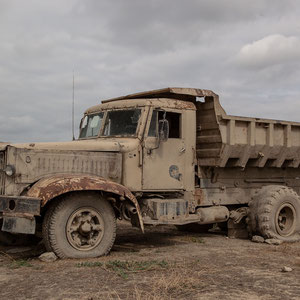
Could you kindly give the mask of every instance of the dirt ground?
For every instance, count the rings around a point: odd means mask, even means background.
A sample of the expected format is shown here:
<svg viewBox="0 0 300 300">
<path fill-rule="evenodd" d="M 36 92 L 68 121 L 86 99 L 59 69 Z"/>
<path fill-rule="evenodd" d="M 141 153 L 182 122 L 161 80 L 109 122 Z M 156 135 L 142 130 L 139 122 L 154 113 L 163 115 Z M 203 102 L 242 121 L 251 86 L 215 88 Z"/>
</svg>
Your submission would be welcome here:
<svg viewBox="0 0 300 300">
<path fill-rule="evenodd" d="M 109 256 L 95 259 L 77 260 L 60 260 L 50 263 L 45 263 L 33 256 L 40 251 L 22 247 L 23 248 L 0 247 L 0 299 L 83 299 L 87 300 L 108 299 L 141 299 L 145 300 L 178 299 L 300 299 L 300 243 L 284 244 L 278 246 L 254 243 L 248 240 L 229 239 L 225 232 L 215 233 L 192 233 L 180 232 L 173 226 L 167 226 L 147 228 L 145 234 L 125 223 L 119 223 L 117 240 Z M 281 272 L 284 266 L 293 268 L 292 272 Z"/>
</svg>

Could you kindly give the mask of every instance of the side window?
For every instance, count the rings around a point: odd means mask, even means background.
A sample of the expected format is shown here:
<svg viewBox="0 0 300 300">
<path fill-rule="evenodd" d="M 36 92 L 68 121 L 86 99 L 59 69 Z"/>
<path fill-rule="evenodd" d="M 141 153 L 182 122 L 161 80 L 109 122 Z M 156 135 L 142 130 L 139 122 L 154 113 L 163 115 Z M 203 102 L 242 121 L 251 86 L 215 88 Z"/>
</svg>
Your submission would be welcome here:
<svg viewBox="0 0 300 300">
<path fill-rule="evenodd" d="M 157 137 L 158 135 L 158 112 L 157 110 L 153 110 L 152 116 L 149 129 L 148 134 L 149 137 Z"/>
<path fill-rule="evenodd" d="M 166 112 L 166 119 L 168 120 L 169 124 L 169 138 L 181 138 L 181 114 L 179 113 L 170 112 Z M 158 121 L 163 119 L 165 111 L 154 110 L 152 116 L 149 129 L 148 136 L 151 137 L 157 137 L 158 135 Z"/>
</svg>

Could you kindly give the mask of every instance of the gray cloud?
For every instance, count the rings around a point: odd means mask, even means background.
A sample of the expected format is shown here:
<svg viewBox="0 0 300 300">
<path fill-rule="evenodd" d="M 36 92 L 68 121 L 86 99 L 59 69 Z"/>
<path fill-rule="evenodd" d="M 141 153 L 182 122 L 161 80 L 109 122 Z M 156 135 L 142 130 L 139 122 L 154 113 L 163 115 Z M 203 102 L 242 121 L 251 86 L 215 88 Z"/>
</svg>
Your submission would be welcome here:
<svg viewBox="0 0 300 300">
<path fill-rule="evenodd" d="M 238 61 L 241 65 L 252 68 L 264 68 L 269 66 L 273 66 L 278 64 L 282 64 L 295 61 L 300 61 L 300 39 L 294 36 L 288 37 L 282 36 L 284 35 L 274 34 L 263 38 L 250 44 L 243 46 L 238 55 Z"/>
<path fill-rule="evenodd" d="M 207 1 L 193 0 L 186 2 L 175 0 L 160 1 L 156 0 L 142 1 L 134 0 L 122 1 L 70 0 L 60 1 L 56 0 L 48 1 L 29 0 L 20 2 L 0 0 L 0 104 L 0 140 L 26 141 L 66 140 L 71 138 L 72 72 L 75 71 L 76 127 L 84 110 L 88 107 L 99 103 L 101 99 L 139 91 L 168 86 L 186 86 L 212 89 L 219 93 L 222 104 L 229 113 L 283 119 L 300 120 L 298 111 L 300 95 L 299 78 L 299 50 L 300 28 L 299 23 L 300 3 L 294 0 L 278 1 L 259 0 L 247 1 L 233 0 L 223 1 L 215 0 Z"/>
</svg>

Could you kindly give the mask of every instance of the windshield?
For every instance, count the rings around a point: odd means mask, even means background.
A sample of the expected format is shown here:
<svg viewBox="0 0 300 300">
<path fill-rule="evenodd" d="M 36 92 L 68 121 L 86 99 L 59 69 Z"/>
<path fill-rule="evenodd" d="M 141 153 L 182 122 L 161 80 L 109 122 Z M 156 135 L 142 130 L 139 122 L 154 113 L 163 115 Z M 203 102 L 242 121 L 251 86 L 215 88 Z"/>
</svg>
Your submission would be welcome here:
<svg viewBox="0 0 300 300">
<path fill-rule="evenodd" d="M 130 109 L 126 110 L 120 110 L 108 111 L 104 127 L 104 131 L 103 135 L 106 136 L 131 136 L 136 134 L 137 128 L 141 113 L 141 109 Z"/>
<path fill-rule="evenodd" d="M 104 114 L 102 111 L 101 113 L 85 116 L 82 122 L 80 134 L 79 138 L 83 138 L 94 137 L 98 136 L 101 126 Z"/>
</svg>

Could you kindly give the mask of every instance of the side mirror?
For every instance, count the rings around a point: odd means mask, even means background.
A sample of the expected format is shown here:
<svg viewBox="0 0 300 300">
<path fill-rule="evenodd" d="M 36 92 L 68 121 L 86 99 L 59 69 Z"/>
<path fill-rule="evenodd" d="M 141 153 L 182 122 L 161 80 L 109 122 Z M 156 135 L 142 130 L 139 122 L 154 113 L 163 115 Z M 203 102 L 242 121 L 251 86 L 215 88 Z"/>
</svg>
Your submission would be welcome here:
<svg viewBox="0 0 300 300">
<path fill-rule="evenodd" d="M 165 118 L 161 120 L 159 120 L 159 141 L 163 141 L 164 142 L 168 140 L 169 134 L 169 124 L 168 120 L 166 120 Z"/>
</svg>

